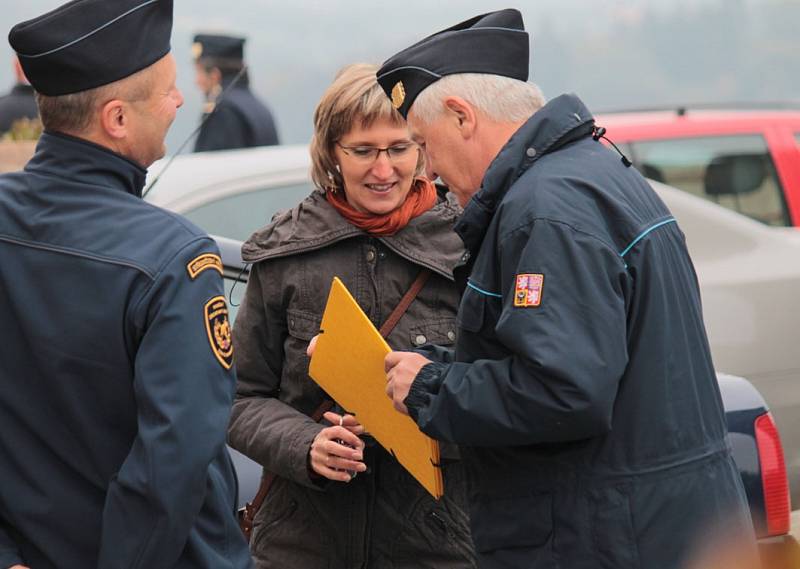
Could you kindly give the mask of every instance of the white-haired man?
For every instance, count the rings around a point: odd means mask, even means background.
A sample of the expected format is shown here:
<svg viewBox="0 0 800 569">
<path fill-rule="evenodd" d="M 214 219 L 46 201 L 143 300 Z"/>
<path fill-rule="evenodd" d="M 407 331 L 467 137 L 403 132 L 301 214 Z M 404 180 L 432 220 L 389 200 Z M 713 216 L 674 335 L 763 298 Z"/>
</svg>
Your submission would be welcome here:
<svg viewBox="0 0 800 569">
<path fill-rule="evenodd" d="M 698 285 L 682 234 L 674 218 L 639 173 L 598 140 L 603 133 L 579 98 L 565 94 L 545 104 L 538 88 L 528 83 L 528 38 L 517 10 L 505 10 L 476 17 L 429 37 L 389 59 L 378 72 L 378 80 L 409 123 L 413 138 L 425 149 L 429 174 L 440 177 L 466 208 L 456 228 L 471 255 L 462 271 L 465 288 L 458 316 L 458 334 L 454 352 L 431 346 L 420 353 L 394 352 L 386 356 L 387 393 L 430 437 L 461 443 L 471 486 L 472 535 L 482 568 L 682 568 L 714 530 L 732 529 L 752 540 L 742 485 L 725 441 L 726 425 L 702 318 Z"/>
</svg>

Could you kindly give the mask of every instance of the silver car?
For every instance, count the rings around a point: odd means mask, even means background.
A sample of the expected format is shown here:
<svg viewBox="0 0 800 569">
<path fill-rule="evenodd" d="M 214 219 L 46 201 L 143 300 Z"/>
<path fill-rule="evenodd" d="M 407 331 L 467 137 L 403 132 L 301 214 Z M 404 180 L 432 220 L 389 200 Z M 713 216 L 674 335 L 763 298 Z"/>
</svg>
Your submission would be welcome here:
<svg viewBox="0 0 800 569">
<path fill-rule="evenodd" d="M 800 504 L 800 347 L 795 344 L 800 328 L 800 232 L 794 229 L 769 227 L 709 202 L 657 182 L 651 183 L 675 215 L 685 234 L 697 271 L 702 293 L 705 319 L 716 368 L 720 371 L 746 377 L 758 388 L 771 408 L 782 436 L 794 504 Z M 212 234 L 243 240 L 270 220 L 276 211 L 291 207 L 313 190 L 308 173 L 310 162 L 306 146 L 285 146 L 179 156 L 146 197 L 152 202 L 183 214 Z M 163 160 L 151 168 L 149 182 L 158 177 L 164 165 Z"/>
</svg>

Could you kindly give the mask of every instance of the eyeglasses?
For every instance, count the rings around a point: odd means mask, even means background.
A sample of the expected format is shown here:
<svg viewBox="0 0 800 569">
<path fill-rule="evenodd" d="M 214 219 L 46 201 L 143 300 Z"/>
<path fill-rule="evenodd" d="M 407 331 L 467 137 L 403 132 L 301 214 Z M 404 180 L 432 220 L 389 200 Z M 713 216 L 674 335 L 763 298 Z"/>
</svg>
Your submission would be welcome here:
<svg viewBox="0 0 800 569">
<path fill-rule="evenodd" d="M 345 146 L 337 141 L 336 144 L 343 150 L 345 154 L 352 157 L 356 161 L 363 164 L 370 164 L 376 161 L 382 152 L 386 152 L 388 159 L 393 162 L 399 162 L 416 158 L 415 150 L 418 150 L 418 146 L 413 142 L 398 144 L 383 148 L 370 146 Z"/>
</svg>

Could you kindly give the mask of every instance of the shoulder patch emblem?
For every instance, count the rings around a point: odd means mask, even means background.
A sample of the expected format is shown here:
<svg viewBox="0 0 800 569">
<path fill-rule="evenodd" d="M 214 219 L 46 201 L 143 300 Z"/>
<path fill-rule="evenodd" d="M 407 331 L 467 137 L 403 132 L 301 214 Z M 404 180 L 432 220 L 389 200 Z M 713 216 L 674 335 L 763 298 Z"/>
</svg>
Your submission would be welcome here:
<svg viewBox="0 0 800 569">
<path fill-rule="evenodd" d="M 544 274 L 517 274 L 516 279 L 514 297 L 514 307 L 536 307 L 540 306 L 542 298 Z"/>
<path fill-rule="evenodd" d="M 204 311 L 204 319 L 208 337 L 212 351 L 219 362 L 226 369 L 231 369 L 233 361 L 233 348 L 231 328 L 228 316 L 228 309 L 224 296 L 217 296 L 212 298 L 205 304 Z"/>
<path fill-rule="evenodd" d="M 218 255 L 210 253 L 204 253 L 195 258 L 187 264 L 187 270 L 191 279 L 194 280 L 199 274 L 208 269 L 213 269 L 218 271 L 222 276 L 223 272 L 223 267 L 221 259 Z"/>
</svg>

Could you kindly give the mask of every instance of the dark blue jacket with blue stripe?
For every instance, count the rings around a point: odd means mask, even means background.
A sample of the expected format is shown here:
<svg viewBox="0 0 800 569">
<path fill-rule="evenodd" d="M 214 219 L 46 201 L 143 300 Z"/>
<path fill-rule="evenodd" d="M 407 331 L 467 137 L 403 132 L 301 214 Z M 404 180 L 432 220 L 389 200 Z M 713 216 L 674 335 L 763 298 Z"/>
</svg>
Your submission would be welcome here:
<svg viewBox="0 0 800 569">
<path fill-rule="evenodd" d="M 58 134 L 44 133 L 25 171 L 0 177 L 0 489 L 0 569 L 19 563 L 35 569 L 76 568 L 173 568 L 242 569 L 251 565 L 247 547 L 235 521 L 236 479 L 224 440 L 235 387 L 221 277 L 211 256 L 218 253 L 214 241 L 185 219 L 140 200 L 146 172 L 133 162 L 93 144 Z"/>
<path fill-rule="evenodd" d="M 697 279 L 682 234 L 671 213 L 639 173 L 621 163 L 620 156 L 592 138 L 594 119 L 578 98 L 566 94 L 548 103 L 519 129 L 494 160 L 456 227 L 472 256 L 471 270 L 458 315 L 458 337 L 454 355 L 434 350 L 443 362 L 426 366 L 416 378 L 406 402 L 419 427 L 430 436 L 464 445 L 464 457 L 471 474 L 473 538 L 484 567 L 658 567 L 662 569 L 682 567 L 700 530 L 717 523 L 723 510 L 746 527 L 748 514 L 738 474 L 729 456 L 722 404 L 703 323 Z"/>
</svg>

